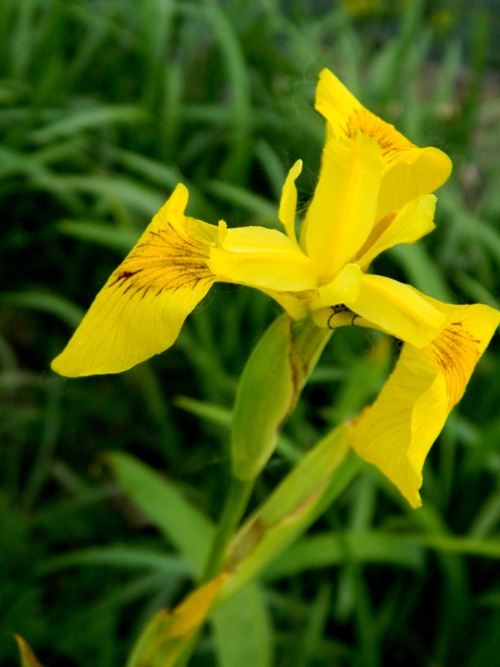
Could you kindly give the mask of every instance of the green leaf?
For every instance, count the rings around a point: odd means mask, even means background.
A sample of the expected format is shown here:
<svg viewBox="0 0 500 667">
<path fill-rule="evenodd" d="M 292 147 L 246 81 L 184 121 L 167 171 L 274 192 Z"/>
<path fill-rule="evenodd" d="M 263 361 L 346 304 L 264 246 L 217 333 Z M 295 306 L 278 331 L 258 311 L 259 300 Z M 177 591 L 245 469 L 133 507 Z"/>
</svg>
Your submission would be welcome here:
<svg viewBox="0 0 500 667">
<path fill-rule="evenodd" d="M 296 323 L 286 314 L 282 314 L 270 325 L 254 349 L 245 366 L 238 385 L 232 421 L 231 436 L 232 470 L 234 477 L 241 480 L 252 480 L 259 474 L 276 447 L 279 432 L 294 408 L 306 381 L 331 335 L 331 330 L 317 328 L 310 319 Z"/>
<path fill-rule="evenodd" d="M 232 411 L 226 408 L 204 401 L 182 396 L 177 396 L 174 402 L 176 406 L 189 412 L 208 422 L 222 427 L 228 430 L 231 428 L 232 420 Z M 286 460 L 293 464 L 295 464 L 302 459 L 303 455 L 301 451 L 290 438 L 280 433 L 277 438 L 276 451 Z"/>
<path fill-rule="evenodd" d="M 422 292 L 447 303 L 454 303 L 455 299 L 449 289 L 439 267 L 430 257 L 425 247 L 421 242 L 410 245 L 402 244 L 395 246 L 387 251 L 403 270 L 408 278 L 410 283 Z"/>
<path fill-rule="evenodd" d="M 124 546 L 90 548 L 56 557 L 47 561 L 39 568 L 39 572 L 44 574 L 53 571 L 68 567 L 96 565 L 120 567 L 129 569 L 147 569 L 161 571 L 172 577 L 188 577 L 191 572 L 185 561 L 178 557 L 167 553 Z"/>
<path fill-rule="evenodd" d="M 151 521 L 176 547 L 189 564 L 196 578 L 201 576 L 214 535 L 214 527 L 203 513 L 188 502 L 180 490 L 164 477 L 130 455 L 123 453 L 110 453 L 107 459 L 120 483 L 140 509 Z"/>
<path fill-rule="evenodd" d="M 71 136 L 83 130 L 114 124 L 135 124 L 145 122 L 148 118 L 148 114 L 138 106 L 132 105 L 103 106 L 97 108 L 69 113 L 62 119 L 32 133 L 30 139 L 37 143 L 45 143 L 66 136 Z"/>
<path fill-rule="evenodd" d="M 57 226 L 59 231 L 68 236 L 116 250 L 122 255 L 128 253 L 139 238 L 139 232 L 119 228 L 106 223 L 99 224 L 94 221 L 70 220 L 62 220 Z"/>
<path fill-rule="evenodd" d="M 211 618 L 215 633 L 215 639 L 220 663 L 220 667 L 269 667 L 273 664 L 273 653 L 272 646 L 273 640 L 271 622 L 261 589 L 253 582 L 223 604 L 213 613 Z"/>
<path fill-rule="evenodd" d="M 130 178 L 123 176 L 107 176 L 69 175 L 65 176 L 53 175 L 50 181 L 53 187 L 70 192 L 88 194 L 100 198 L 108 204 L 108 208 L 117 201 L 129 208 L 148 218 L 152 217 L 165 202 L 165 196 L 159 191 L 141 184 Z"/>
<path fill-rule="evenodd" d="M 76 328 L 79 324 L 84 315 L 84 311 L 67 299 L 57 295 L 46 292 L 31 290 L 7 293 L 0 295 L 0 304 L 6 306 L 11 306 L 49 313 L 58 317 L 72 328 Z"/>
<path fill-rule="evenodd" d="M 248 519 L 233 539 L 228 550 L 226 568 L 231 574 L 222 589 L 220 597 L 221 601 L 231 596 L 249 581 L 260 573 L 321 515 L 331 503 L 345 488 L 359 470 L 361 462 L 348 447 L 347 436 L 348 427 L 344 425 L 334 430 L 319 442 L 281 483 L 263 504 Z"/>
<path fill-rule="evenodd" d="M 422 568 L 424 561 L 424 548 L 416 542 L 411 536 L 399 535 L 377 531 L 363 531 L 359 532 L 325 533 L 304 538 L 279 557 L 265 573 L 265 578 L 269 580 L 292 576 L 311 569 L 335 566 L 351 562 L 382 563 L 418 570 Z"/>
<path fill-rule="evenodd" d="M 278 226 L 278 206 L 272 202 L 261 196 L 257 195 L 246 189 L 229 183 L 212 180 L 205 183 L 205 188 L 211 192 L 222 200 L 230 203 L 248 212 L 260 220 L 269 222 L 274 226 Z"/>
</svg>

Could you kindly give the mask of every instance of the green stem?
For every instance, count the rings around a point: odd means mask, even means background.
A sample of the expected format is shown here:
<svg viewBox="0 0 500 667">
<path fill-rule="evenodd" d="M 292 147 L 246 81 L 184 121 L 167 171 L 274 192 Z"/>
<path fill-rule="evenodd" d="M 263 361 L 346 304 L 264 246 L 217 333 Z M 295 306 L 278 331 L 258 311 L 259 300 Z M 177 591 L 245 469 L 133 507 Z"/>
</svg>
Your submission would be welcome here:
<svg viewBox="0 0 500 667">
<path fill-rule="evenodd" d="M 219 573 L 222 568 L 227 547 L 234 533 L 236 528 L 244 513 L 254 485 L 254 480 L 244 481 L 238 479 L 232 475 L 224 506 L 205 569 L 202 581 L 207 581 Z"/>
<path fill-rule="evenodd" d="M 206 564 L 201 583 L 208 581 L 222 570 L 227 547 L 246 509 L 254 484 L 254 480 L 242 481 L 232 475 L 229 487 L 210 553 Z M 200 630 L 198 630 L 176 663 L 175 667 L 187 667 L 187 666 L 200 638 Z"/>
</svg>

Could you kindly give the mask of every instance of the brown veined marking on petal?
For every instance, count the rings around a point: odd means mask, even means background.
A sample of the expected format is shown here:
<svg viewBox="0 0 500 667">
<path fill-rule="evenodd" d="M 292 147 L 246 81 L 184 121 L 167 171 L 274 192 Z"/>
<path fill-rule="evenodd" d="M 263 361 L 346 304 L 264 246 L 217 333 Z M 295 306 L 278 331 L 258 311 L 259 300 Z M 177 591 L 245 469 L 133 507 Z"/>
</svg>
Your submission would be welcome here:
<svg viewBox="0 0 500 667">
<path fill-rule="evenodd" d="M 169 222 L 166 230 L 151 231 L 144 241 L 137 245 L 130 255 L 125 259 L 115 277 L 108 287 L 116 286 L 121 289 L 125 287 L 123 294 L 131 292 L 130 296 L 142 292 L 142 298 L 152 289 L 156 290 L 156 296 L 167 290 L 174 292 L 184 286 L 194 290 L 201 281 L 214 281 L 214 276 L 205 263 L 209 256 L 209 245 L 188 237 L 183 237 Z"/>
<path fill-rule="evenodd" d="M 355 138 L 359 130 L 366 136 L 374 138 L 381 148 L 383 157 L 389 162 L 393 161 L 401 151 L 412 150 L 417 147 L 409 141 L 400 133 L 395 129 L 394 125 L 385 122 L 366 109 L 355 109 L 347 121 L 346 134 L 349 138 Z"/>
<path fill-rule="evenodd" d="M 480 355 L 478 348 L 480 341 L 464 328 L 462 322 L 454 322 L 444 329 L 429 346 L 432 362 L 442 371 L 447 385 L 449 397 L 449 410 L 453 407 L 461 398 Z"/>
</svg>

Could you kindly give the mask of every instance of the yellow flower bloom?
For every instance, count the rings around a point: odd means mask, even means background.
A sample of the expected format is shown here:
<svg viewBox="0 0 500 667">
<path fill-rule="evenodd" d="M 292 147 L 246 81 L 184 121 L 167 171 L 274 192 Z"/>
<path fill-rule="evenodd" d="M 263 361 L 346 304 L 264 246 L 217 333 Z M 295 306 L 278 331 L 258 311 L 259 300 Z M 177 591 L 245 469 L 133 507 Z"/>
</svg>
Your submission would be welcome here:
<svg viewBox="0 0 500 667">
<path fill-rule="evenodd" d="M 350 434 L 356 452 L 382 469 L 413 505 L 417 505 L 423 460 L 455 402 L 461 397 L 473 368 L 499 323 L 500 313 L 486 306 L 447 306 L 426 297 L 409 286 L 385 277 L 365 273 L 376 255 L 398 243 L 411 243 L 434 229 L 433 217 L 436 198 L 430 193 L 444 182 L 452 169 L 449 158 L 436 148 L 417 148 L 391 126 L 367 111 L 327 69 L 321 72 L 315 107 L 327 118 L 327 136 L 318 183 L 297 240 L 295 229 L 297 194 L 295 182 L 302 168 L 300 160 L 292 167 L 283 187 L 279 217 L 286 233 L 255 226 L 229 229 L 222 220 L 217 227 L 184 215 L 189 192 L 179 184 L 125 260 L 112 274 L 63 352 L 53 361 L 52 368 L 62 375 L 77 376 L 122 371 L 172 346 L 187 315 L 217 281 L 248 285 L 264 291 L 281 304 L 293 319 L 310 315 L 318 326 L 334 328 L 348 324 L 375 327 L 406 342 L 397 367 L 375 404 L 362 415 Z"/>
<path fill-rule="evenodd" d="M 365 108 L 361 104 L 329 70 L 325 69 L 321 73 L 316 95 L 315 108 L 327 119 L 327 135 L 337 138 L 355 136 L 359 131 L 376 139 L 382 150 L 385 166 L 379 197 L 376 219 L 378 220 L 393 210 L 399 210 L 401 206 L 418 196 L 433 192 L 445 182 L 451 173 L 452 163 L 446 154 L 434 147 L 419 148 L 395 130 L 394 126 L 383 121 Z"/>
</svg>

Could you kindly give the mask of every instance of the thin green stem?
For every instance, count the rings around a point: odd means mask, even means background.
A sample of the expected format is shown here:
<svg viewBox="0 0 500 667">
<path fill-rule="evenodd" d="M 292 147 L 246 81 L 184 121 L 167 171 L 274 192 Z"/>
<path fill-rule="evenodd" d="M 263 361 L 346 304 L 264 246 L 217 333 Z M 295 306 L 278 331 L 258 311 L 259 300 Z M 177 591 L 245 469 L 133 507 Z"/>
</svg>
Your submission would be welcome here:
<svg viewBox="0 0 500 667">
<path fill-rule="evenodd" d="M 254 484 L 254 480 L 244 481 L 238 479 L 232 475 L 223 509 L 203 576 L 203 581 L 207 581 L 220 572 L 223 565 L 225 553 L 230 540 L 233 536 L 234 532 L 246 509 Z"/>
<path fill-rule="evenodd" d="M 227 547 L 246 509 L 254 484 L 254 480 L 242 481 L 232 475 L 229 487 L 210 553 L 206 564 L 201 583 L 208 581 L 222 570 Z M 176 667 L 187 667 L 187 666 L 200 638 L 200 630 L 198 630 L 176 663 Z"/>
</svg>

